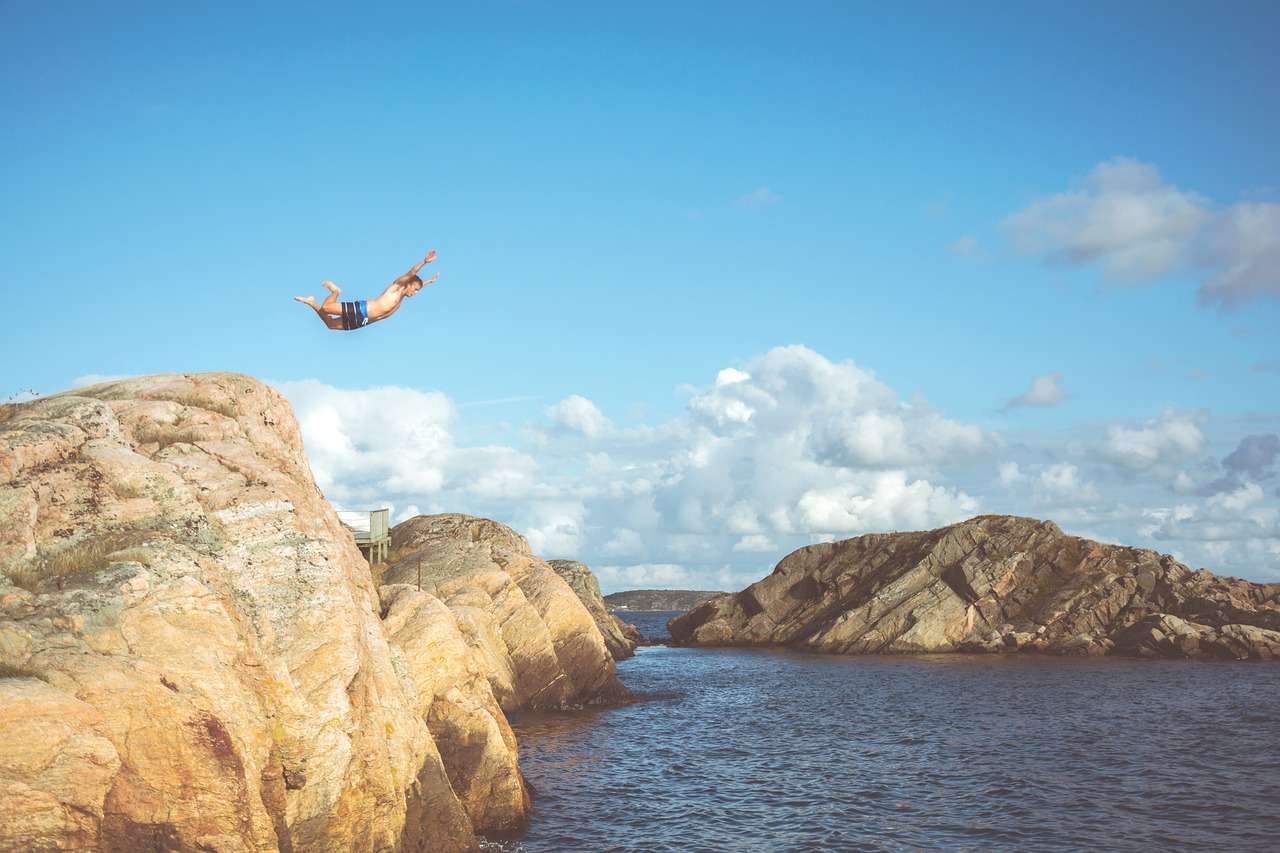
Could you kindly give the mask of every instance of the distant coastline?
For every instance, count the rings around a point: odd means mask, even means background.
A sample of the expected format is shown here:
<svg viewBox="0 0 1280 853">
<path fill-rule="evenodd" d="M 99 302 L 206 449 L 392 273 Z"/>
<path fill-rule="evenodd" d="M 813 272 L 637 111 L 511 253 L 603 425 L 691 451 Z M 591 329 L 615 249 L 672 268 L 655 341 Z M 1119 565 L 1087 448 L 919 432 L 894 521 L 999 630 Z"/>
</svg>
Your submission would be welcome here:
<svg viewBox="0 0 1280 853">
<path fill-rule="evenodd" d="M 716 591 L 673 590 L 627 590 L 603 596 L 607 608 L 611 611 L 627 612 L 648 611 L 688 611 L 721 593 Z"/>
</svg>

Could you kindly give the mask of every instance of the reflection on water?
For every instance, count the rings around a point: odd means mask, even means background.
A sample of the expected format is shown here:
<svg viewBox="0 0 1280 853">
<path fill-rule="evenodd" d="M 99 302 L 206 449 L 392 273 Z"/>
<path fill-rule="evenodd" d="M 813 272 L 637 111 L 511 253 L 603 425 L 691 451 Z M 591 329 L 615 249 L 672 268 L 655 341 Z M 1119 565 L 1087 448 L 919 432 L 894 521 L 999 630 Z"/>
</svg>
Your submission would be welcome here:
<svg viewBox="0 0 1280 853">
<path fill-rule="evenodd" d="M 748 650 L 698 650 L 652 647 L 619 665 L 620 675 L 640 700 L 625 708 L 527 716 L 515 723 L 524 771 L 537 790 L 529 833 L 497 850 L 550 851 L 1078 850 L 1274 850 L 1280 826 L 1280 666 L 1058 659 L 1006 656 L 835 657 Z"/>
</svg>

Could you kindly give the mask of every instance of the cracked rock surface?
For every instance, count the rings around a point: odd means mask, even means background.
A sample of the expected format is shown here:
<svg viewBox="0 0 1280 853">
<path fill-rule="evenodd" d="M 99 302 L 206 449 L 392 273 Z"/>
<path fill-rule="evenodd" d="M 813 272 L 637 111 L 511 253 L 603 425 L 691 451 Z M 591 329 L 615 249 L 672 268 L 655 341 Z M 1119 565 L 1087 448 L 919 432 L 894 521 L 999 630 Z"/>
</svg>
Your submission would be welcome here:
<svg viewBox="0 0 1280 853">
<path fill-rule="evenodd" d="M 738 593 L 719 596 L 669 623 L 674 642 L 685 645 L 772 646 L 831 653 L 1032 652 L 1065 655 L 1120 655 L 1173 658 L 1269 660 L 1280 656 L 1280 584 L 1258 584 L 1187 567 L 1154 551 L 1107 544 L 1066 535 L 1053 522 L 1006 516 L 985 516 L 927 532 L 875 534 L 802 548 L 783 559 L 769 576 Z"/>
</svg>

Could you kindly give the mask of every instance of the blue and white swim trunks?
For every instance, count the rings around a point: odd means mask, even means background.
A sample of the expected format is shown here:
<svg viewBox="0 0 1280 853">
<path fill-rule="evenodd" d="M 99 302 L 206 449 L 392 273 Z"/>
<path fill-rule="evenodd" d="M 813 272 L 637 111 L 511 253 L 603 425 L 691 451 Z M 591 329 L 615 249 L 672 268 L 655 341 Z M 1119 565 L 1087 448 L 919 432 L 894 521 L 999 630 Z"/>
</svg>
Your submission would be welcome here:
<svg viewBox="0 0 1280 853">
<path fill-rule="evenodd" d="M 366 301 L 362 300 L 355 302 L 340 302 L 342 310 L 342 330 L 351 330 L 364 327 L 369 324 Z"/>
</svg>

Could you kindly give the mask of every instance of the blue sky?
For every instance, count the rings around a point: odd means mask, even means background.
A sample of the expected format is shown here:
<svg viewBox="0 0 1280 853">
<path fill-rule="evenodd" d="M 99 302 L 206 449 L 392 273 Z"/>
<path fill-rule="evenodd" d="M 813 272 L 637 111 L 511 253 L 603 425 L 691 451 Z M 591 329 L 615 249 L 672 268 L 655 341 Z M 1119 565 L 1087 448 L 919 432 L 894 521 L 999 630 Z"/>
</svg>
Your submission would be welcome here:
<svg viewBox="0 0 1280 853">
<path fill-rule="evenodd" d="M 1269 2 L 680 3 L 0 3 L 0 274 L 14 314 L 0 339 L 0 397 L 60 391 L 102 377 L 235 370 L 277 385 L 295 404 L 321 488 L 342 508 L 391 505 L 397 515 L 456 510 L 499 519 L 526 534 L 540 555 L 587 561 L 606 587 L 741 588 L 800 544 L 869 532 L 932 527 L 991 511 L 1054 519 L 1068 532 L 1170 552 L 1191 565 L 1262 581 L 1280 579 L 1280 4 Z M 294 300 L 333 279 L 350 298 L 370 298 L 433 247 L 440 279 L 388 321 L 354 333 L 331 332 Z"/>
</svg>

